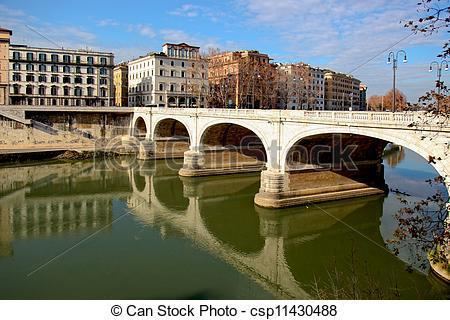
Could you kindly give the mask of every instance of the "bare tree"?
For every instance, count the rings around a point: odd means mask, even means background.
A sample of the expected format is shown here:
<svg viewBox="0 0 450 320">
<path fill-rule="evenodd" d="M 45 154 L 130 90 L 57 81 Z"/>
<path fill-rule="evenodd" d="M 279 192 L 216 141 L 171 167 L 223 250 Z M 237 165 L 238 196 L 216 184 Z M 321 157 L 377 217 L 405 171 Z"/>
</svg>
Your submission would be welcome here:
<svg viewBox="0 0 450 320">
<path fill-rule="evenodd" d="M 399 111 L 406 110 L 407 108 L 407 99 L 406 95 L 402 92 L 400 90 L 396 89 L 396 109 Z M 393 110 L 393 99 L 394 93 L 393 89 L 390 89 L 384 96 L 384 108 L 388 109 L 389 110 Z"/>
<path fill-rule="evenodd" d="M 397 214 L 398 227 L 394 234 L 392 241 L 397 254 L 400 244 L 406 239 L 412 241 L 419 251 L 430 252 L 429 257 L 432 263 L 449 273 L 449 254 L 450 242 L 449 219 L 449 195 L 439 191 L 423 200 L 410 202 L 405 194 L 396 190 L 405 206 Z M 450 20 L 450 8 L 447 1 L 435 0 L 420 0 L 417 4 L 420 18 L 406 22 L 404 26 L 415 32 L 430 36 L 439 31 L 449 32 Z M 410 125 L 419 131 L 431 124 L 448 127 L 449 121 L 448 107 L 449 102 L 448 91 L 443 81 L 436 85 L 441 90 L 431 90 L 420 97 L 417 104 L 409 105 L 409 109 L 420 109 L 428 111 L 427 115 L 417 122 Z M 449 40 L 444 41 L 442 52 L 437 55 L 438 59 L 450 56 Z M 438 177 L 429 182 L 448 186 L 449 182 L 443 177 Z M 430 153 L 428 163 L 435 163 L 443 160 Z M 440 138 L 436 135 L 427 137 L 431 140 Z M 444 1 L 448 5 L 443 5 Z"/>
</svg>

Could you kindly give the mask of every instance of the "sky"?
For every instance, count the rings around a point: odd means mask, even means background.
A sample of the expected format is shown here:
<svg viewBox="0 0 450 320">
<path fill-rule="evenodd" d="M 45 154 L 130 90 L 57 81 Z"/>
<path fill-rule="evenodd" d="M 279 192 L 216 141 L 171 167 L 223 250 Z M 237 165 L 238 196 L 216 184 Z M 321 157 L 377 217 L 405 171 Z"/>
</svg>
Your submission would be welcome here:
<svg viewBox="0 0 450 320">
<path fill-rule="evenodd" d="M 184 1 L 180 0 L 162 1 L 100 1 L 0 0 L 0 27 L 13 30 L 12 43 L 46 47 L 85 48 L 114 52 L 116 63 L 132 59 L 153 51 L 160 51 L 164 42 L 184 42 L 201 47 L 205 52 L 210 48 L 225 50 L 256 50 L 268 54 L 276 62 L 285 63 L 306 62 L 316 67 L 329 68 L 339 72 L 350 73 L 368 86 L 368 95 L 383 94 L 392 88 L 392 65 L 386 64 L 389 51 L 406 50 L 408 57 L 408 64 L 399 63 L 397 87 L 407 95 L 409 101 L 415 102 L 424 92 L 433 88 L 437 72 L 428 73 L 430 62 L 435 60 L 447 35 L 443 32 L 429 36 L 411 34 L 401 22 L 418 16 L 416 0 L 236 0 Z M 444 80 L 449 77 L 450 72 L 444 72 Z"/>
</svg>

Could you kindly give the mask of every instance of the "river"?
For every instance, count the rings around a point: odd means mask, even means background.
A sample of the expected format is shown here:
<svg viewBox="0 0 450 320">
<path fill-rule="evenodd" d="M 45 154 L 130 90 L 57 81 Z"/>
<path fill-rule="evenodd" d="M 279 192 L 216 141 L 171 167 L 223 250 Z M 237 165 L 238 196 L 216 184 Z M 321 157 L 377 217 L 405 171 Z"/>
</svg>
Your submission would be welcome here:
<svg viewBox="0 0 450 320">
<path fill-rule="evenodd" d="M 401 252 L 397 258 L 385 245 L 396 226 L 394 215 L 401 206 L 396 194 L 363 198 L 278 210 L 261 209 L 254 205 L 253 198 L 259 187 L 259 174 L 249 174 L 190 179 L 181 178 L 176 174 L 180 164 L 174 161 L 155 161 L 139 162 L 122 159 L 113 167 L 106 161 L 56 162 L 39 162 L 0 168 L 0 299 L 299 299 L 328 298 L 367 299 L 449 299 L 449 289 L 424 270 L 415 267 L 411 252 Z M 407 192 L 412 199 L 419 199 L 433 192 L 425 181 L 437 175 L 433 168 L 416 154 L 404 149 L 385 158 L 385 179 L 390 188 Z"/>
</svg>

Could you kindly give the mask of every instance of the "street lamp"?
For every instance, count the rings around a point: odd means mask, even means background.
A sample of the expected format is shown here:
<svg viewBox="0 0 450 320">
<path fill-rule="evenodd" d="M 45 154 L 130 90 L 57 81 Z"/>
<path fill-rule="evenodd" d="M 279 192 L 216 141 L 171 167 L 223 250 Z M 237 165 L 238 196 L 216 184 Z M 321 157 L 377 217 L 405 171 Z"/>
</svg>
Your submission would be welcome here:
<svg viewBox="0 0 450 320">
<path fill-rule="evenodd" d="M 400 50 L 395 53 L 391 51 L 388 56 L 387 64 L 388 62 L 388 64 L 392 63 L 393 67 L 393 112 L 397 111 L 396 110 L 396 71 L 398 67 L 397 61 L 398 63 L 399 54 L 403 54 L 404 56 L 403 63 L 407 63 L 407 56 L 405 51 L 404 50 Z"/>
<path fill-rule="evenodd" d="M 432 72 L 433 70 L 433 65 L 436 65 L 437 71 L 437 78 L 436 85 L 438 89 L 437 108 L 439 112 L 439 106 L 441 89 L 441 85 L 442 69 L 444 66 L 444 71 L 448 71 L 449 67 L 448 63 L 446 60 L 442 60 L 440 64 L 436 61 L 434 61 L 430 63 L 429 72 Z M 447 105 L 445 105 L 445 112 L 447 112 Z"/>
</svg>

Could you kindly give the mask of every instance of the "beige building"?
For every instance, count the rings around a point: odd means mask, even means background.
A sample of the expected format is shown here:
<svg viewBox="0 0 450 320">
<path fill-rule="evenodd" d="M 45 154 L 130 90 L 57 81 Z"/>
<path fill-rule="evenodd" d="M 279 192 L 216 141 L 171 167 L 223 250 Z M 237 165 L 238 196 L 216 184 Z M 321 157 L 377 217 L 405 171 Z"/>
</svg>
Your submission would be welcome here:
<svg viewBox="0 0 450 320">
<path fill-rule="evenodd" d="M 360 110 L 360 80 L 354 78 L 350 75 L 335 72 L 330 70 L 326 70 L 324 75 L 325 79 L 325 110 Z"/>
<path fill-rule="evenodd" d="M 10 38 L 12 34 L 11 30 L 0 28 L 0 105 L 8 104 L 9 98 L 8 92 L 9 82 L 9 54 Z"/>
<path fill-rule="evenodd" d="M 13 105 L 74 106 L 112 106 L 114 93 L 113 86 L 113 77 L 114 57 L 112 53 L 99 52 L 87 50 L 78 50 L 43 48 L 12 44 L 9 48 L 9 66 L 10 72 L 9 101 Z"/>
<path fill-rule="evenodd" d="M 133 107 L 140 106 L 181 107 L 207 107 L 208 82 L 208 66 L 206 61 L 200 57 L 199 47 L 189 45 L 185 43 L 176 44 L 170 43 L 163 44 L 163 52 L 159 53 L 151 53 L 128 62 L 128 105 Z"/>
<path fill-rule="evenodd" d="M 113 74 L 114 80 L 115 102 L 115 106 L 128 106 L 128 63 L 123 63 L 118 65 L 114 69 Z"/>
</svg>

